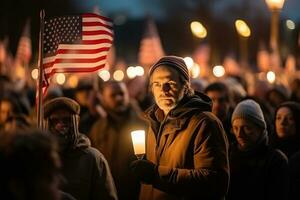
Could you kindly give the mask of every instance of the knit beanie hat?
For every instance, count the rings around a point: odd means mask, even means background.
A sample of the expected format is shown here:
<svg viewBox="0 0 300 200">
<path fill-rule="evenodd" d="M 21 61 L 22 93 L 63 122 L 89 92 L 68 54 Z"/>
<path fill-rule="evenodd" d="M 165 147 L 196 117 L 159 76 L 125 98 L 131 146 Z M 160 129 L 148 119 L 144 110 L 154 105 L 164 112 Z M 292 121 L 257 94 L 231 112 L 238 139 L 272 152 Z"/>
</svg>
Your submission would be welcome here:
<svg viewBox="0 0 300 200">
<path fill-rule="evenodd" d="M 257 103 L 253 100 L 249 99 L 241 102 L 236 106 L 232 115 L 231 122 L 233 123 L 234 120 L 240 118 L 248 120 L 261 127 L 264 129 L 266 129 L 266 123 L 264 119 L 263 113 L 258 103 Z"/>
<path fill-rule="evenodd" d="M 173 67 L 182 75 L 183 75 L 184 79 L 188 81 L 189 83 L 189 72 L 187 67 L 184 61 L 181 57 L 175 56 L 164 56 L 156 63 L 150 68 L 149 72 L 149 76 L 151 76 L 155 69 L 160 66 L 163 65 L 165 65 Z"/>
<path fill-rule="evenodd" d="M 80 113 L 80 105 L 75 101 L 69 98 L 65 97 L 59 97 L 51 100 L 46 103 L 45 102 L 44 109 L 44 118 L 46 118 L 50 116 L 54 111 L 61 109 L 66 109 L 73 113 L 74 114 L 79 115 Z"/>
</svg>

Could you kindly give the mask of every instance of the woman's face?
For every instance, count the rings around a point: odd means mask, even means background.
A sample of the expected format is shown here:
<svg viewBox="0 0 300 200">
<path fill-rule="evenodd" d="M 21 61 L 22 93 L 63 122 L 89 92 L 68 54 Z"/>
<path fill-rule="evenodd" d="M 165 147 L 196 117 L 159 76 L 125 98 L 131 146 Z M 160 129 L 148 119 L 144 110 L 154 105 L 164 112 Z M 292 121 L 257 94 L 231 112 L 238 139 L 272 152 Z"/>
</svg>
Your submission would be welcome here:
<svg viewBox="0 0 300 200">
<path fill-rule="evenodd" d="M 279 108 L 276 114 L 275 125 L 276 129 L 276 133 L 279 138 L 286 138 L 292 136 L 296 134 L 296 125 L 294 117 L 292 112 L 290 108 L 286 107 L 282 107 L 280 108 Z"/>
</svg>

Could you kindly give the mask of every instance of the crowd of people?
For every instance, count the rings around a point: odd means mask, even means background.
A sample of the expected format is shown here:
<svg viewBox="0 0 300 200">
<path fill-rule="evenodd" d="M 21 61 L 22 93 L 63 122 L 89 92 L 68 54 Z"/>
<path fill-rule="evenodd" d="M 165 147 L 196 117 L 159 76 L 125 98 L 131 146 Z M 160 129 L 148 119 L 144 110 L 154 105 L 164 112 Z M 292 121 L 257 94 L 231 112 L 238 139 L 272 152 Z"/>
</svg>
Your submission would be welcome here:
<svg viewBox="0 0 300 200">
<path fill-rule="evenodd" d="M 97 85 L 89 80 L 82 79 L 74 90 L 67 90 L 57 86 L 50 88 L 43 104 L 43 129 L 36 129 L 35 100 L 34 90 L 27 88 L 16 91 L 13 82 L 3 74 L 0 78 L 1 89 L 0 96 L 0 197 L 9 200 L 42 199 L 57 200 L 61 199 L 94 200 L 106 199 L 111 200 L 158 200 L 185 199 L 234 200 L 239 199 L 284 200 L 300 198 L 299 190 L 300 184 L 300 102 L 300 79 L 293 80 L 289 87 L 274 84 L 265 91 L 250 91 L 242 77 L 231 77 L 227 79 L 200 81 L 191 79 L 188 69 L 182 57 L 172 56 L 164 56 L 152 66 L 143 81 L 105 81 L 98 80 Z M 146 130 L 146 153 L 140 160 L 135 155 L 130 133 L 139 129 Z M 144 84 L 144 87 L 134 87 L 138 84 Z"/>
</svg>

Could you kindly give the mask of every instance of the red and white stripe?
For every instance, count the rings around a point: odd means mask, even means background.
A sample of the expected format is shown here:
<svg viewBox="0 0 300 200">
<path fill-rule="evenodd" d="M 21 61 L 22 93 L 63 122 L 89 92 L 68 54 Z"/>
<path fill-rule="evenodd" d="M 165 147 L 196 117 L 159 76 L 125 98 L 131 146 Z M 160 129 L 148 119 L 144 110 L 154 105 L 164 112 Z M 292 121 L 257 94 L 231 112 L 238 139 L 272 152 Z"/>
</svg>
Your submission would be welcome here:
<svg viewBox="0 0 300 200">
<path fill-rule="evenodd" d="M 49 57 L 45 57 L 43 60 L 43 66 L 45 78 L 48 83 L 52 75 L 56 73 L 71 73 L 88 72 L 92 72 L 100 69 L 104 67 L 106 63 L 106 58 L 108 54 L 110 47 L 112 46 L 113 40 L 112 22 L 108 18 L 94 14 L 82 14 L 82 40 L 80 44 L 59 44 L 58 48 L 56 51 L 56 55 Z"/>
</svg>

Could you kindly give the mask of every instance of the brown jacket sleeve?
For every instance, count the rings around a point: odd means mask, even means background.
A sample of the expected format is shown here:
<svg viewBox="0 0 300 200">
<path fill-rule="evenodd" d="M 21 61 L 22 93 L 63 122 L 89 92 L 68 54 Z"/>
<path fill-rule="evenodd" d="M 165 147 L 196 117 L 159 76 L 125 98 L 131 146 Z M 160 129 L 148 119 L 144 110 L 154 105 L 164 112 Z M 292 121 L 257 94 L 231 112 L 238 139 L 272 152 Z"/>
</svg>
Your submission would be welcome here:
<svg viewBox="0 0 300 200">
<path fill-rule="evenodd" d="M 179 195 L 197 197 L 203 197 L 216 198 L 225 196 L 228 188 L 229 176 L 228 149 L 228 142 L 225 133 L 221 124 L 217 119 L 210 114 L 207 113 L 203 120 L 200 120 L 196 129 L 193 145 L 193 157 L 194 169 L 186 169 L 172 168 L 164 166 L 158 166 L 157 171 L 157 177 L 154 186 L 159 189 L 168 192 Z"/>
</svg>

